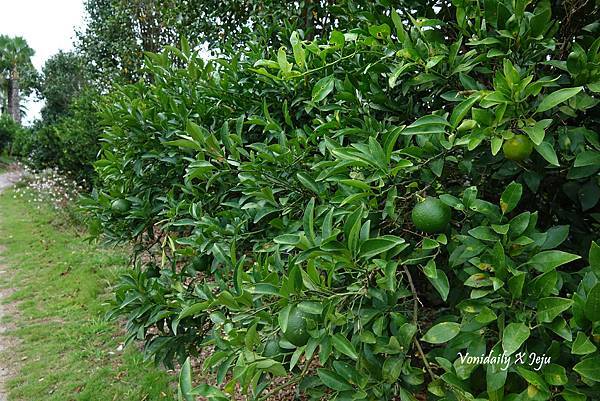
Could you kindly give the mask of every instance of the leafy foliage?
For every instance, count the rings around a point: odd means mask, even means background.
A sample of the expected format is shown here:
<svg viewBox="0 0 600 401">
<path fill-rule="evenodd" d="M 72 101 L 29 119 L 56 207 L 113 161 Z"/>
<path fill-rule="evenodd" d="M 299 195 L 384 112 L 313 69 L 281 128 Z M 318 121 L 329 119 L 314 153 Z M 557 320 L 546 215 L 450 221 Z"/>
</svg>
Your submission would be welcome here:
<svg viewBox="0 0 600 401">
<path fill-rule="evenodd" d="M 58 118 L 68 114 L 70 110 L 71 105 L 79 96 L 84 90 L 87 85 L 86 74 L 81 57 L 76 53 L 60 51 L 56 54 L 47 60 L 43 68 L 39 91 L 39 95 L 45 102 L 44 106 L 41 112 L 42 120 L 47 124 L 55 122 Z"/>
<path fill-rule="evenodd" d="M 145 340 L 146 354 L 170 366 L 210 346 L 215 350 L 204 362 L 204 369 L 216 372 L 216 383 L 192 387 L 190 361 L 184 363 L 180 381 L 180 399 L 226 400 L 238 390 L 251 399 L 266 399 L 273 376 L 283 376 L 311 399 L 417 399 L 475 400 L 530 399 L 591 399 L 600 391 L 597 342 L 600 331 L 600 272 L 598 244 L 599 200 L 598 74 L 600 39 L 583 34 L 565 61 L 557 44 L 559 25 L 548 2 L 527 3 L 491 0 L 480 3 L 455 1 L 452 18 L 442 10 L 436 18 L 416 17 L 405 11 L 376 14 L 364 26 L 313 38 L 300 30 L 288 30 L 283 46 L 273 50 L 251 47 L 206 62 L 183 40 L 180 49 L 169 47 L 161 54 L 148 54 L 144 72 L 149 80 L 115 88 L 102 108 L 102 158 L 95 163 L 100 185 L 83 204 L 97 218 L 91 229 L 114 242 L 135 241 L 134 268 L 117 289 L 114 316 L 126 315 L 131 339 Z M 451 222 L 442 233 L 426 234 L 413 227 L 410 215 L 417 202 L 430 196 L 451 207 Z M 530 360 L 508 366 L 463 363 L 458 352 L 474 355 L 546 355 L 553 361 L 537 370 Z M 507 159 L 499 149 L 518 134 L 530 139 L 534 152 L 518 161 Z M 111 207 L 120 198 L 128 207 Z"/>
<path fill-rule="evenodd" d="M 14 139 L 18 134 L 22 128 L 8 115 L 0 115 L 0 152 L 7 150 Z"/>
<path fill-rule="evenodd" d="M 48 168 L 57 168 L 64 174 L 81 182 L 90 184 L 94 178 L 93 163 L 96 159 L 99 148 L 99 132 L 96 102 L 100 100 L 100 95 L 92 89 L 88 88 L 81 92 L 79 96 L 71 99 L 66 113 L 59 115 L 57 109 L 46 109 L 47 118 L 36 122 L 31 128 L 22 131 L 16 138 L 13 145 L 14 154 L 22 157 L 27 165 L 34 170 L 42 170 Z M 55 117 L 48 117 L 56 111 Z"/>
</svg>

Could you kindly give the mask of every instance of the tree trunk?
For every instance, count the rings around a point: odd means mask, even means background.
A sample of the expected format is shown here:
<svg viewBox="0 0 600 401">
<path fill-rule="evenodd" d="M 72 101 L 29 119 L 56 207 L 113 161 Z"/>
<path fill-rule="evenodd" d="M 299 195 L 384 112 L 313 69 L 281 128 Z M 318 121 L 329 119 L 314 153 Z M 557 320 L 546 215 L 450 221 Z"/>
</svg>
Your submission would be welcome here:
<svg viewBox="0 0 600 401">
<path fill-rule="evenodd" d="M 11 70 L 8 85 L 8 113 L 12 116 L 13 120 L 19 124 L 21 123 L 20 103 L 19 82 L 19 74 L 15 65 Z"/>
</svg>

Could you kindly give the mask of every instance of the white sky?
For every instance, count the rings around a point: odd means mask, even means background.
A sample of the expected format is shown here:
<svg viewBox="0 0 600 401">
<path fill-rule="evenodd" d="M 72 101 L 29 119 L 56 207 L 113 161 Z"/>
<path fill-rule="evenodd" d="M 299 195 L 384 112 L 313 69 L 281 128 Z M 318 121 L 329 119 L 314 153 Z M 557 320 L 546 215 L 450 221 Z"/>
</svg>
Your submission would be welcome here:
<svg viewBox="0 0 600 401">
<path fill-rule="evenodd" d="M 35 55 L 32 60 L 35 67 L 40 71 L 45 61 L 60 50 L 71 50 L 75 33 L 75 27 L 81 28 L 83 24 L 84 13 L 83 8 L 83 0 L 0 0 L 0 34 L 12 36 L 21 36 L 25 38 L 31 48 L 35 50 Z M 42 106 L 40 102 L 29 101 L 25 104 L 28 109 L 28 113 L 25 123 L 30 122 L 37 117 Z"/>
</svg>

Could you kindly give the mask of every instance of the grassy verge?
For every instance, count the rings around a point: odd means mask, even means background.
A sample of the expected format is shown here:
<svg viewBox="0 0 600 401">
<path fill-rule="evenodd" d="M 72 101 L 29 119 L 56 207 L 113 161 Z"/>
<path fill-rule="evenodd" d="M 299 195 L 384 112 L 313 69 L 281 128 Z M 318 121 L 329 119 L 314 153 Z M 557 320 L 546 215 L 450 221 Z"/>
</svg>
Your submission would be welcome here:
<svg viewBox="0 0 600 401">
<path fill-rule="evenodd" d="M 116 326 L 103 320 L 109 297 L 107 287 L 118 275 L 125 261 L 120 253 L 85 244 L 80 234 L 71 229 L 59 226 L 57 215 L 48 209 L 37 209 L 21 199 L 14 199 L 10 191 L 0 195 L 0 245 L 4 246 L 3 262 L 8 273 L 0 275 L 0 286 L 16 289 L 8 299 L 16 305 L 11 321 L 6 321 L 12 329 L 7 334 L 18 338 L 18 345 L 11 352 L 0 355 L 0 359 L 17 370 L 16 378 L 8 383 L 10 400 L 47 400 L 64 401 L 73 400 L 132 401 L 171 400 L 175 398 L 171 387 L 172 377 L 143 361 L 140 353 L 133 346 L 119 352 L 122 335 Z"/>
</svg>

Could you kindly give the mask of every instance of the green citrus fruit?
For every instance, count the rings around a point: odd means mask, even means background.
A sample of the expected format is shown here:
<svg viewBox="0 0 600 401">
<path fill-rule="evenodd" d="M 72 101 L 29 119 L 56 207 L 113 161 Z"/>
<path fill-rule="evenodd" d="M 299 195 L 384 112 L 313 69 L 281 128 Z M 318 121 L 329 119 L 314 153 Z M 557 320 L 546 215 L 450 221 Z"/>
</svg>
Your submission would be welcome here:
<svg viewBox="0 0 600 401">
<path fill-rule="evenodd" d="M 292 307 L 289 314 L 287 328 L 284 332 L 285 338 L 291 343 L 299 347 L 305 345 L 308 341 L 310 337 L 307 331 L 306 322 L 306 315 L 301 310 L 296 307 Z"/>
<path fill-rule="evenodd" d="M 419 229 L 426 232 L 432 233 L 444 231 L 451 219 L 451 209 L 438 198 L 428 197 L 424 201 L 417 204 L 412 211 L 412 220 L 414 225 Z"/>
<path fill-rule="evenodd" d="M 124 199 L 115 199 L 111 204 L 111 208 L 113 212 L 120 213 L 125 213 L 129 210 L 131 205 L 130 202 Z"/>
<path fill-rule="evenodd" d="M 502 149 L 506 159 L 517 161 L 522 161 L 529 157 L 532 152 L 533 148 L 533 144 L 529 138 L 523 135 L 515 135 L 514 137 L 504 142 Z"/>
</svg>

